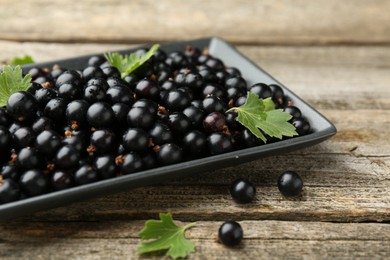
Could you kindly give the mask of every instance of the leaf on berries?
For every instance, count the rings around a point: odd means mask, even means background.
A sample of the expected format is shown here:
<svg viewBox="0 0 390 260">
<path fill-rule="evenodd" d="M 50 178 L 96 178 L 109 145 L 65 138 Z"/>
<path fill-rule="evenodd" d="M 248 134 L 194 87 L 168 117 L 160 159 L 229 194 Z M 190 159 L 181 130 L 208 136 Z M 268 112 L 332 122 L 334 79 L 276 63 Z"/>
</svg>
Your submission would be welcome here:
<svg viewBox="0 0 390 260">
<path fill-rule="evenodd" d="M 117 52 L 111 53 L 107 53 L 106 52 L 105 57 L 110 64 L 118 69 L 121 74 L 122 79 L 123 78 L 130 74 L 143 64 L 153 56 L 159 47 L 159 44 L 154 44 L 145 54 L 141 55 L 140 55 L 135 52 L 132 53 L 128 55 L 122 55 Z"/>
<path fill-rule="evenodd" d="M 290 136 L 298 135 L 294 126 L 288 122 L 292 116 L 280 109 L 275 110 L 275 106 L 271 98 L 262 99 L 252 92 L 248 92 L 245 104 L 239 107 L 233 107 L 225 112 L 234 111 L 238 113 L 236 120 L 246 127 L 249 130 L 258 138 L 259 138 L 265 143 L 267 140 L 262 131 L 271 137 L 275 137 L 281 139 L 285 136 L 292 137 Z"/>
<path fill-rule="evenodd" d="M 32 85 L 31 80 L 32 78 L 30 74 L 28 74 L 23 77 L 23 72 L 19 65 L 15 67 L 8 65 L 4 65 L 2 71 L 0 74 L 0 107 L 5 106 L 10 95 L 15 92 L 20 91 L 27 91 Z"/>
<path fill-rule="evenodd" d="M 33 58 L 29 55 L 25 55 L 21 57 L 15 57 L 10 61 L 10 65 L 13 66 L 29 64 L 35 63 L 34 62 Z"/>
<path fill-rule="evenodd" d="M 159 216 L 161 220 L 150 220 L 146 221 L 144 227 L 138 235 L 144 240 L 148 240 L 155 239 L 151 241 L 144 241 L 138 249 L 137 252 L 140 254 L 164 250 L 167 250 L 166 255 L 174 259 L 181 257 L 186 257 L 188 253 L 195 251 L 195 247 L 192 241 L 186 239 L 184 234 L 186 230 L 190 228 L 196 224 L 192 223 L 186 225 L 182 227 L 178 226 L 173 222 L 172 215 L 169 213 L 161 213 Z"/>
</svg>

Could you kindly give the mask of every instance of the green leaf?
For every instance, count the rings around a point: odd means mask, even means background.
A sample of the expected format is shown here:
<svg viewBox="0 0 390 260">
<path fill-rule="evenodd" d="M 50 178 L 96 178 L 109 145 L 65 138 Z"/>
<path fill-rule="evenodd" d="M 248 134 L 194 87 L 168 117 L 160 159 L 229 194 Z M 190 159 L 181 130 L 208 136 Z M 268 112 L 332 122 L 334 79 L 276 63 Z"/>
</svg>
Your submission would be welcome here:
<svg viewBox="0 0 390 260">
<path fill-rule="evenodd" d="M 3 66 L 3 70 L 0 74 L 0 107 L 5 106 L 7 103 L 8 97 L 13 93 L 19 91 L 26 91 L 32 86 L 31 79 L 32 79 L 30 73 L 23 77 L 23 72 L 19 65 L 15 67 L 8 65 Z"/>
<path fill-rule="evenodd" d="M 132 53 L 128 55 L 122 55 L 116 52 L 112 53 L 107 53 L 106 52 L 105 57 L 110 64 L 118 69 L 121 74 L 122 79 L 123 78 L 130 74 L 143 64 L 153 56 L 159 47 L 159 44 L 154 44 L 146 53 L 142 55 L 138 55 L 137 53 Z"/>
<path fill-rule="evenodd" d="M 173 221 L 171 213 L 161 213 L 159 216 L 161 220 L 150 220 L 146 221 L 143 229 L 138 235 L 144 240 L 155 239 L 151 241 L 144 241 L 138 249 L 137 252 L 140 254 L 164 250 L 167 250 L 166 255 L 174 259 L 181 257 L 186 257 L 188 253 L 195 251 L 195 247 L 193 243 L 185 238 L 184 234 L 186 230 L 195 225 L 195 223 L 191 223 L 183 227 L 177 226 Z"/>
<path fill-rule="evenodd" d="M 267 135 L 281 139 L 285 136 L 292 137 L 290 136 L 298 135 L 294 126 L 288 122 L 291 118 L 291 115 L 280 109 L 275 110 L 275 106 L 271 98 L 262 99 L 252 92 L 248 92 L 245 104 L 239 107 L 233 107 L 225 112 L 234 111 L 238 113 L 236 120 L 246 127 L 249 130 L 257 137 L 266 143 L 266 138 L 262 132 L 266 133 Z"/>
<path fill-rule="evenodd" d="M 13 66 L 29 64 L 35 63 L 34 62 L 33 58 L 29 55 L 26 55 L 22 57 L 15 57 L 10 61 L 10 65 Z"/>
<path fill-rule="evenodd" d="M 274 110 L 268 111 L 266 113 L 267 115 L 266 120 L 257 122 L 256 126 L 261 129 L 269 135 L 269 136 L 274 137 L 281 139 L 285 136 L 291 137 L 297 135 L 296 129 L 292 124 L 288 122 L 292 117 L 291 115 L 285 112 L 281 109 L 276 109 L 278 110 Z"/>
</svg>

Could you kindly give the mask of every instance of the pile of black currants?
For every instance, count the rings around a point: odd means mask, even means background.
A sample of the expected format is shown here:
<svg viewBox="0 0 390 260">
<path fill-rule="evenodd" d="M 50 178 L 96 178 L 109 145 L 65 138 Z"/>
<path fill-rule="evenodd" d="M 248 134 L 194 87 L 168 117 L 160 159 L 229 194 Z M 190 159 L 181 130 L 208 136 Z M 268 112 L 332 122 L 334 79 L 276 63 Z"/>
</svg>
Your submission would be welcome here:
<svg viewBox="0 0 390 260">
<path fill-rule="evenodd" d="M 225 113 L 227 109 L 244 104 L 248 90 L 263 98 L 272 97 L 276 108 L 281 108 L 292 115 L 291 122 L 300 136 L 310 132 L 310 125 L 303 117 L 300 110 L 289 102 L 280 86 L 260 83 L 249 86 L 237 68 L 225 66 L 221 60 L 200 49 L 189 46 L 183 50 L 167 53 L 160 49 L 145 63 L 128 76 L 122 77 L 119 71 L 107 62 L 103 56 L 92 56 L 83 70 L 74 70 L 55 66 L 51 68 L 34 67 L 28 73 L 32 75 L 33 85 L 27 92 L 19 91 L 10 96 L 6 107 L 0 107 L 0 204 L 111 178 L 153 168 L 265 144 L 236 120 L 237 114 L 233 112 Z M 139 49 L 137 53 L 145 53 L 148 49 Z M 274 142 L 274 138 L 269 138 L 268 142 Z"/>
</svg>

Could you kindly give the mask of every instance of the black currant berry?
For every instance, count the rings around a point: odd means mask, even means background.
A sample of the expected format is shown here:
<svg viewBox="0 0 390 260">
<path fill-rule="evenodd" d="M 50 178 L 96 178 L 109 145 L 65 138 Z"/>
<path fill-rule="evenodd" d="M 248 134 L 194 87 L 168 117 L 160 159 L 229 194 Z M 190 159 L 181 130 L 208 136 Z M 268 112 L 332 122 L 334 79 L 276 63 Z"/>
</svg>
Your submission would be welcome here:
<svg viewBox="0 0 390 260">
<path fill-rule="evenodd" d="M 233 150 L 233 145 L 231 140 L 229 136 L 223 133 L 212 133 L 207 139 L 207 143 L 210 154 L 215 155 L 224 153 L 229 152 Z"/>
<path fill-rule="evenodd" d="M 227 246 L 236 246 L 240 244 L 242 240 L 243 236 L 243 230 L 240 224 L 235 221 L 227 221 L 222 224 L 219 229 L 218 234 L 219 241 L 223 244 Z"/>
<path fill-rule="evenodd" d="M 191 99 L 188 93 L 178 90 L 173 90 L 171 91 L 170 91 L 165 95 L 163 99 L 163 103 L 168 110 L 173 111 L 181 111 L 185 108 L 190 105 Z"/>
<path fill-rule="evenodd" d="M 52 156 L 58 149 L 61 145 L 61 139 L 60 135 L 56 132 L 52 130 L 47 130 L 43 131 L 37 136 L 35 146 L 38 150 L 41 153 L 47 156 Z"/>
<path fill-rule="evenodd" d="M 74 181 L 76 185 L 83 185 L 95 182 L 99 180 L 99 177 L 97 172 L 93 168 L 93 167 L 87 164 L 85 164 L 83 165 L 75 171 L 74 176 Z"/>
<path fill-rule="evenodd" d="M 249 90 L 251 92 L 255 94 L 260 98 L 264 99 L 270 97 L 272 97 L 272 92 L 271 88 L 267 85 L 263 83 L 258 83 L 253 85 L 252 85 Z"/>
<path fill-rule="evenodd" d="M 279 176 L 277 184 L 279 190 L 283 195 L 288 197 L 292 196 L 296 196 L 300 194 L 303 188 L 303 182 L 301 178 L 296 172 L 292 171 L 286 171 Z"/>
<path fill-rule="evenodd" d="M 0 155 L 2 155 L 9 152 L 11 148 L 12 142 L 12 136 L 10 132 L 6 127 L 2 126 L 0 126 Z"/>
<path fill-rule="evenodd" d="M 10 116 L 19 121 L 23 121 L 31 119 L 35 116 L 38 108 L 38 105 L 36 100 L 34 96 L 31 94 L 27 92 L 22 91 L 18 91 L 10 95 L 7 102 L 7 112 Z"/>
<path fill-rule="evenodd" d="M 233 199 L 238 203 L 248 203 L 252 201 L 255 197 L 256 193 L 256 189 L 254 184 L 248 180 L 240 178 L 240 179 L 235 180 L 232 184 L 230 188 L 230 193 Z"/>
<path fill-rule="evenodd" d="M 153 145 L 161 145 L 165 143 L 172 142 L 173 142 L 174 138 L 173 134 L 169 127 L 165 124 L 161 122 L 156 122 L 153 126 L 149 131 L 149 136 L 151 137 Z"/>
<path fill-rule="evenodd" d="M 25 169 L 38 169 L 42 167 L 43 165 L 43 159 L 41 155 L 37 149 L 32 147 L 25 147 L 27 148 L 22 148 L 17 155 L 17 164 L 20 168 Z"/>
<path fill-rule="evenodd" d="M 227 129 L 225 116 L 222 113 L 218 112 L 212 112 L 205 117 L 203 121 L 203 126 L 206 131 L 206 132 L 211 133 L 217 132 L 221 132 Z"/>
<path fill-rule="evenodd" d="M 206 140 L 206 135 L 202 132 L 198 130 L 191 130 L 193 131 L 189 131 L 186 135 L 185 134 L 182 140 L 182 147 L 185 153 L 191 157 L 199 157 L 205 155 L 206 146 L 207 138 Z"/>
<path fill-rule="evenodd" d="M 130 152 L 116 158 L 117 161 L 119 161 L 119 170 L 121 174 L 129 174 L 142 170 L 144 167 L 144 163 L 141 157 L 138 153 L 134 152 Z"/>
<path fill-rule="evenodd" d="M 167 143 L 158 147 L 156 152 L 157 160 L 158 161 L 160 165 L 168 165 L 178 163 L 182 161 L 183 157 L 183 152 L 182 148 L 177 145 L 173 143 Z"/>
<path fill-rule="evenodd" d="M 79 153 L 73 146 L 69 145 L 64 145 L 57 151 L 55 159 L 56 161 L 56 166 L 60 169 L 71 169 L 77 166 L 79 161 Z"/>
<path fill-rule="evenodd" d="M 151 128 L 155 121 L 155 114 L 151 113 L 149 108 L 143 107 L 132 107 L 129 111 L 127 116 L 127 120 L 128 124 L 132 127 L 139 128 L 146 130 Z"/>
<path fill-rule="evenodd" d="M 51 187 L 55 190 L 63 190 L 72 187 L 74 184 L 73 178 L 73 174 L 70 172 L 62 170 L 56 170 L 51 177 Z"/>
<path fill-rule="evenodd" d="M 93 167 L 98 174 L 102 179 L 106 179 L 114 177 L 116 173 L 117 167 L 115 163 L 115 159 L 114 156 L 110 155 L 101 155 L 103 156 L 96 157 L 96 158 L 93 163 Z"/>
<path fill-rule="evenodd" d="M 106 93 L 106 99 L 108 103 L 112 104 L 119 103 L 123 103 L 130 106 L 132 105 L 134 99 L 133 97 L 133 93 L 131 89 L 127 87 L 121 86 L 115 86 L 109 88 Z"/>
<path fill-rule="evenodd" d="M 115 121 L 115 115 L 111 107 L 108 103 L 102 102 L 96 102 L 89 107 L 87 111 L 86 118 L 90 126 L 99 128 L 102 127 L 110 127 Z"/>
<path fill-rule="evenodd" d="M 147 132 L 140 128 L 129 128 L 124 134 L 122 140 L 122 144 L 123 146 L 126 151 L 134 151 L 140 153 L 145 153 L 149 146 L 149 136 Z"/>
<path fill-rule="evenodd" d="M 302 118 L 299 118 L 293 119 L 291 123 L 293 124 L 296 129 L 296 131 L 300 136 L 308 134 L 310 131 L 310 125 L 308 121 L 301 117 Z"/>
<path fill-rule="evenodd" d="M 10 179 L 2 179 L 2 176 L 0 176 L 0 205 L 6 203 L 15 201 L 19 199 L 20 195 L 20 191 L 19 186 L 14 180 Z"/>
<path fill-rule="evenodd" d="M 49 191 L 50 186 L 50 182 L 49 181 L 42 171 L 34 169 L 32 170 L 28 170 L 22 174 L 19 181 L 20 187 L 23 193 L 24 194 L 28 197 L 30 197 L 40 195 L 45 193 Z"/>
<path fill-rule="evenodd" d="M 102 154 L 106 154 L 111 152 L 115 150 L 116 146 L 116 137 L 114 133 L 114 132 L 108 129 L 100 129 L 96 130 L 91 134 L 90 141 L 91 148 L 93 148 L 93 153 Z"/>
</svg>

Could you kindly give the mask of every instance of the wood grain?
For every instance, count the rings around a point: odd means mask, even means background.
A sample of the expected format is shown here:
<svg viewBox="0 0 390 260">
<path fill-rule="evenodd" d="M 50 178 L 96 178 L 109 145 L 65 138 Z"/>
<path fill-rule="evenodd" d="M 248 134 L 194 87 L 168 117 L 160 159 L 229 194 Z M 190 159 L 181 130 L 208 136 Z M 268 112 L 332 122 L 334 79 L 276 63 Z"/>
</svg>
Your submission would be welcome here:
<svg viewBox="0 0 390 260">
<path fill-rule="evenodd" d="M 317 222 L 253 221 L 240 221 L 244 231 L 244 241 L 238 248 L 227 248 L 217 242 L 217 231 L 222 222 L 218 221 L 198 221 L 195 227 L 186 232 L 186 237 L 194 242 L 196 247 L 196 253 L 190 255 L 189 259 L 208 258 L 206 259 L 247 258 L 266 259 L 283 257 L 287 255 L 291 259 L 300 259 L 304 256 L 308 258 L 319 256 L 324 259 L 329 258 L 350 258 L 370 256 L 379 258 L 386 256 L 390 247 L 390 226 L 385 224 L 353 224 L 344 223 L 340 224 Z M 0 258 L 5 259 L 25 259 L 35 256 L 43 259 L 47 258 L 64 259 L 74 258 L 83 259 L 136 259 L 136 248 L 141 244 L 137 234 L 143 226 L 143 221 L 109 221 L 105 222 L 26 223 L 21 226 L 11 225 L 1 228 L 2 236 L 0 244 Z M 160 259 L 163 254 L 150 254 L 146 259 Z"/>
<path fill-rule="evenodd" d="M 163 259 L 162 253 L 138 257 L 135 253 L 140 241 L 137 235 L 147 218 L 157 218 L 159 212 L 171 212 L 176 219 L 184 223 L 196 221 L 197 225 L 185 234 L 196 243 L 197 251 L 187 259 L 385 259 L 390 257 L 390 145 L 388 126 L 390 122 L 390 46 L 377 46 L 378 42 L 387 42 L 389 24 L 380 10 L 389 4 L 385 1 L 367 1 L 345 2 L 349 9 L 343 8 L 341 2 L 332 1 L 311 3 L 297 0 L 295 9 L 289 8 L 289 19 L 302 14 L 314 21 L 314 15 L 330 18 L 330 9 L 339 19 L 304 24 L 303 20 L 297 19 L 296 28 L 282 24 L 283 16 L 272 11 L 268 20 L 275 22 L 266 31 L 265 24 L 246 29 L 260 34 L 260 30 L 267 32 L 264 37 L 249 37 L 246 30 L 239 33 L 234 29 L 227 31 L 229 22 L 219 26 L 220 34 L 231 40 L 244 43 L 238 49 L 330 119 L 337 126 L 338 134 L 319 145 L 211 172 L 205 172 L 183 179 L 168 180 L 160 184 L 80 202 L 16 219 L 0 224 L 0 259 Z M 140 36 L 136 33 L 125 39 L 115 38 L 119 30 L 114 28 L 112 39 L 102 33 L 106 25 L 101 22 L 109 16 L 102 9 L 117 11 L 119 16 L 129 6 L 150 7 L 152 1 L 132 2 L 113 1 L 105 4 L 99 2 L 92 8 L 99 19 L 92 20 L 92 14 L 83 12 L 87 7 L 83 5 L 74 7 L 74 21 L 64 15 L 72 8 L 70 4 L 63 3 L 62 9 L 50 14 L 44 12 L 36 19 L 31 19 L 23 26 L 14 18 L 4 21 L 5 9 L 0 9 L 0 38 L 18 41 L 0 41 L 0 61 L 5 62 L 15 55 L 31 54 L 38 62 L 132 47 L 140 41 L 175 40 L 197 35 L 184 20 L 179 26 L 172 22 L 176 17 L 162 24 L 156 28 Z M 222 222 L 231 219 L 239 221 L 243 225 L 245 236 L 241 247 L 229 249 L 216 242 L 217 229 Z M 303 195 L 293 199 L 284 198 L 277 189 L 276 181 L 280 173 L 291 168 L 301 175 L 304 181 Z M 239 205 L 233 202 L 228 191 L 230 183 L 238 177 L 246 177 L 257 185 L 257 195 L 254 203 Z M 49 10 L 58 3 L 46 3 L 34 0 L 23 4 L 31 7 L 31 13 L 15 8 L 23 3 L 11 5 L 8 1 L 0 0 L 22 18 L 37 12 L 36 4 Z M 203 9 L 190 14 L 189 7 L 195 3 L 189 0 L 181 5 L 181 14 L 192 17 L 213 11 Z M 306 46 L 313 43 L 372 43 L 368 46 Z M 260 10 L 280 8 L 287 4 L 283 1 L 262 1 Z M 60 28 L 60 21 L 68 24 L 69 31 L 58 33 L 52 28 Z M 162 2 L 156 5 L 173 16 L 173 11 Z M 270 41 L 276 44 L 267 46 L 248 46 L 247 43 L 266 43 Z M 39 36 L 37 28 L 43 28 L 49 32 L 45 37 Z M 169 24 L 173 29 L 164 34 L 158 30 Z M 306 38 L 294 34 L 298 28 L 310 36 Z M 240 12 L 260 12 L 245 5 Z M 211 18 L 217 21 L 226 21 L 227 14 Z M 74 30 L 76 22 L 87 33 L 83 34 Z M 256 22 L 255 18 L 250 18 L 245 22 L 237 18 L 236 23 Z M 129 23 L 128 28 L 135 32 L 142 30 Z M 361 35 L 369 33 L 374 36 L 365 41 Z M 200 22 L 200 36 L 207 31 Z M 324 11 L 312 12 L 320 7 L 320 3 L 324 5 Z M 90 23 L 79 24 L 82 19 L 90 19 Z M 62 41 L 78 43 L 67 44 L 53 43 Z M 40 42 L 19 42 L 28 39 Z M 42 19 L 53 21 L 44 25 Z M 140 22 L 146 19 L 137 14 Z M 226 1 L 226 5 L 233 5 L 233 1 Z M 209 6 L 218 5 L 210 0 Z M 91 30 L 94 23 L 98 30 Z M 110 41 L 121 44 L 101 43 Z M 301 9 L 306 3 L 308 10 Z M 12 26 L 17 29 L 8 31 Z M 92 44 L 86 41 L 98 41 Z"/>
<path fill-rule="evenodd" d="M 88 0 L 78 4 L 67 0 L 58 1 L 36 0 L 22 1 L 0 0 L 0 40 L 54 42 L 96 42 L 125 43 L 180 40 L 209 36 L 220 36 L 236 43 L 281 45 L 312 44 L 388 44 L 390 40 L 390 17 L 385 10 L 390 10 L 390 2 L 385 0 L 347 0 L 343 1 L 333 0 L 308 1 L 302 0 L 287 1 L 277 0 L 227 0 L 222 3 L 218 1 L 200 0 L 181 1 L 177 0 L 167 1 L 120 1 Z"/>
</svg>

